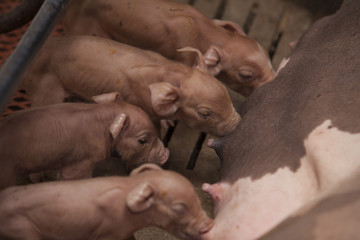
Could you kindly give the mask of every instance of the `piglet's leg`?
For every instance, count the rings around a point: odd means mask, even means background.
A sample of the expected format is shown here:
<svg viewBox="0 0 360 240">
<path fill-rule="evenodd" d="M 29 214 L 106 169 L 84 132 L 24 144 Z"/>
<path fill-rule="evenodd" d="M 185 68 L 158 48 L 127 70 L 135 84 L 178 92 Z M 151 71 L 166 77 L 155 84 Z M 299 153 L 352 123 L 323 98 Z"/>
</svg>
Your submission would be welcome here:
<svg viewBox="0 0 360 240">
<path fill-rule="evenodd" d="M 60 175 L 62 180 L 68 180 L 77 179 L 90 178 L 92 177 L 92 173 L 94 165 L 91 160 L 82 160 L 82 161 L 63 167 L 62 168 L 60 171 Z"/>
</svg>

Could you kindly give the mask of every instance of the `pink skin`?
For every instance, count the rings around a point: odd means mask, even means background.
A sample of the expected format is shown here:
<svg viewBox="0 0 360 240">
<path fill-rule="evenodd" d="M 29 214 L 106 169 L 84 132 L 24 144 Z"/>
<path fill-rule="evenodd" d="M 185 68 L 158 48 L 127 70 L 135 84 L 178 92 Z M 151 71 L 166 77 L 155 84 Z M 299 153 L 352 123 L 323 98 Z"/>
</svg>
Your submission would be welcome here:
<svg viewBox="0 0 360 240">
<path fill-rule="evenodd" d="M 257 239 L 288 217 L 291 218 L 293 212 L 305 205 L 317 198 L 321 199 L 334 189 L 339 183 L 346 182 L 353 177 L 359 176 L 360 168 L 358 157 L 360 153 L 358 146 L 360 134 L 352 134 L 337 129 L 330 120 L 326 120 L 311 131 L 304 141 L 305 153 L 300 159 L 300 165 L 296 172 L 286 167 L 264 175 L 259 178 L 252 178 L 248 176 L 240 176 L 234 181 L 226 181 L 226 172 L 222 169 L 222 180 L 213 184 L 203 184 L 202 190 L 210 194 L 214 202 L 214 227 L 202 237 L 207 240 L 220 239 L 228 240 L 240 238 L 245 239 Z M 213 147 L 219 151 L 219 142 L 209 139 L 208 146 Z M 345 183 L 338 190 L 346 191 Z M 354 179 L 349 186 L 356 186 Z M 231 167 L 236 167 L 234 161 Z M 259 169 L 264 166 L 255 166 Z M 347 201 L 339 201 L 345 203 Z"/>
<path fill-rule="evenodd" d="M 171 59 L 177 60 L 192 66 L 195 62 L 194 56 L 188 53 L 179 53 L 175 50 L 185 47 L 192 47 L 200 50 L 205 57 L 207 70 L 234 90 L 246 96 L 250 95 L 255 88 L 273 80 L 274 74 L 268 55 L 265 51 L 257 42 L 245 35 L 241 27 L 231 21 L 210 20 L 203 14 L 189 5 L 172 1 L 158 0 L 75 0 L 70 2 L 62 22 L 64 26 L 66 35 L 94 35 L 112 39 L 141 48 L 155 51 Z"/>
<path fill-rule="evenodd" d="M 7 239 L 117 239 L 121 240 L 129 238 L 137 230 L 151 225 L 159 227 L 170 232 L 181 239 L 190 239 L 197 240 L 212 227 L 212 221 L 201 208 L 200 202 L 191 183 L 186 179 L 177 173 L 163 170 L 154 164 L 145 164 L 133 171 L 129 177 L 107 177 L 73 181 L 51 182 L 25 186 L 12 187 L 0 192 L 0 239 Z"/>
<path fill-rule="evenodd" d="M 150 162 L 162 165 L 168 160 L 169 150 L 163 146 L 162 142 L 157 136 L 157 131 L 148 116 L 139 108 L 123 102 L 111 102 L 98 104 L 72 103 L 57 104 L 50 107 L 33 108 L 15 113 L 2 120 L 0 124 L 1 135 L 0 140 L 0 155 L 2 156 L 0 180 L 0 189 L 15 184 L 16 177 L 26 174 L 53 169 L 60 169 L 61 179 L 77 179 L 91 177 L 93 168 L 96 163 L 111 157 L 119 158 L 131 169 L 145 162 Z"/>
<path fill-rule="evenodd" d="M 268 233 L 261 237 L 261 240 L 290 239 L 296 240 L 307 239 L 311 239 L 312 236 L 316 236 L 316 239 L 355 239 L 360 235 L 359 222 L 358 218 L 360 210 L 360 175 L 357 174 L 342 182 L 326 193 L 319 196 L 313 201 L 301 208 L 280 224 Z"/>
<path fill-rule="evenodd" d="M 179 120 L 191 127 L 218 136 L 223 136 L 233 131 L 240 120 L 240 116 L 236 113 L 225 87 L 206 71 L 203 57 L 196 49 L 186 48 L 181 51 L 190 51 L 197 58 L 197 66 L 192 68 L 180 63 L 169 60 L 156 53 L 142 50 L 107 39 L 88 36 L 78 36 L 74 37 L 59 37 L 49 39 L 24 76 L 23 85 L 29 95 L 34 106 L 44 105 L 62 102 L 69 96 L 75 96 L 90 101 L 91 96 L 111 92 L 119 92 L 125 101 L 140 107 L 147 113 L 155 123 L 160 125 L 160 120 Z"/>
</svg>

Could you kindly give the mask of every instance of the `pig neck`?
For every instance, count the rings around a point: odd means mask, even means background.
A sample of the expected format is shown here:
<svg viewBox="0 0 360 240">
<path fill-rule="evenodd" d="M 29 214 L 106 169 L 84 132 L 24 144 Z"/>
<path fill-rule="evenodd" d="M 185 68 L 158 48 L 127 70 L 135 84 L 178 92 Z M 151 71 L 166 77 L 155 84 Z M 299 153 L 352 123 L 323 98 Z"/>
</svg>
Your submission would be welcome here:
<svg viewBox="0 0 360 240">
<path fill-rule="evenodd" d="M 111 125 L 118 114 L 123 113 L 127 113 L 126 108 L 123 103 L 111 103 L 107 104 L 102 104 L 97 105 L 99 110 L 94 113 L 95 125 L 100 133 L 98 134 L 98 138 L 99 140 L 103 138 L 105 146 L 104 159 L 108 159 L 112 156 L 113 140 L 112 138 L 109 130 Z"/>
<path fill-rule="evenodd" d="M 153 221 L 156 217 L 157 213 L 153 211 L 154 207 L 150 207 L 150 209 L 140 212 L 136 213 L 131 211 L 126 205 L 126 200 L 123 201 L 132 189 L 141 184 L 145 182 L 151 182 L 150 179 L 145 179 L 140 176 L 130 177 L 124 179 L 119 183 L 117 188 L 120 190 L 123 197 L 122 199 L 117 198 L 112 205 L 115 208 L 109 208 L 109 212 L 111 215 L 111 219 L 116 219 L 118 220 L 117 224 L 112 223 L 112 226 L 118 227 L 121 232 L 117 232 L 117 237 L 121 236 L 121 239 L 131 237 L 133 233 L 142 228 L 147 227 L 152 225 L 156 225 Z M 121 202 L 123 204 L 118 204 Z"/>
<path fill-rule="evenodd" d="M 198 31 L 197 46 L 201 51 L 203 54 L 208 50 L 211 45 L 215 45 L 221 48 L 223 48 L 225 43 L 228 38 L 229 34 L 225 32 L 225 35 L 224 32 L 225 30 L 217 26 L 212 22 L 205 21 L 201 21 L 200 20 L 198 29 L 202 29 Z M 218 36 L 223 36 L 221 37 Z"/>
</svg>

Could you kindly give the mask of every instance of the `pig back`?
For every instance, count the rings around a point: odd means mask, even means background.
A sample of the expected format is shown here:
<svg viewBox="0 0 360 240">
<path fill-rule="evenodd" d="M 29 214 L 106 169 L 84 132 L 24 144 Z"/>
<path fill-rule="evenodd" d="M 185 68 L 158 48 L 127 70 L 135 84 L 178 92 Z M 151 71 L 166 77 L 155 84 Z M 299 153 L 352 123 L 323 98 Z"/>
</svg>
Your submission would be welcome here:
<svg viewBox="0 0 360 240">
<path fill-rule="evenodd" d="M 74 2 L 70 3 L 69 8 L 63 18 L 64 29 L 66 35 L 95 35 L 116 40 L 123 43 L 158 52 L 171 59 L 176 59 L 180 57 L 176 50 L 182 47 L 191 46 L 192 43 L 197 42 L 197 39 L 201 33 L 196 27 L 195 19 L 198 18 L 202 21 L 209 21 L 205 16 L 194 8 L 187 4 L 164 0 L 138 0 L 134 1 L 122 0 L 86 0 L 79 4 Z M 203 46 L 199 44 L 198 48 L 202 47 L 205 49 L 209 46 Z M 91 27 L 84 26 L 91 21 Z"/>
<path fill-rule="evenodd" d="M 326 120 L 330 119 L 333 126 L 348 133 L 360 133 L 360 83 L 359 79 L 360 73 L 360 58 L 360 30 L 359 26 L 360 12 L 360 1 L 345 1 L 342 7 L 336 14 L 322 19 L 317 22 L 302 36 L 290 57 L 290 61 L 279 73 L 274 81 L 256 90 L 253 95 L 249 97 L 240 111 L 243 118 L 234 133 L 218 141 L 217 152 L 222 160 L 222 179 L 234 182 L 237 178 L 246 177 L 259 178 L 268 173 L 273 173 L 284 166 L 296 171 L 300 166 L 300 158 L 305 155 L 304 141 L 310 133 L 314 129 Z"/>
<path fill-rule="evenodd" d="M 118 109 L 111 106 L 93 104 L 73 103 L 63 103 L 45 107 L 34 108 L 15 113 L 2 120 L 0 127 L 2 133 L 0 137 L 0 152 L 3 157 L 2 163 L 11 162 L 16 168 L 19 174 L 21 174 L 48 169 L 59 168 L 62 164 L 66 165 L 90 157 L 104 159 L 107 153 L 105 150 L 106 140 L 105 136 L 110 136 L 108 133 L 108 127 L 103 126 L 110 125 Z"/>
</svg>

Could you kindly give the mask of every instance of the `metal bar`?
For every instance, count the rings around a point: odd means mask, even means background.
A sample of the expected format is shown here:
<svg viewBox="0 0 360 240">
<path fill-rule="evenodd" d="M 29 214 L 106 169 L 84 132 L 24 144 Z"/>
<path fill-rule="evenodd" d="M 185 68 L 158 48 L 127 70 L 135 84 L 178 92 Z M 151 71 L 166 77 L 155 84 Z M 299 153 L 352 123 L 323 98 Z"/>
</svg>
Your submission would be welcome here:
<svg viewBox="0 0 360 240">
<path fill-rule="evenodd" d="M 195 166 L 197 159 L 201 150 L 203 144 L 206 138 L 206 133 L 202 132 L 199 135 L 198 139 L 192 152 L 186 168 L 186 169 L 193 170 Z"/>
<path fill-rule="evenodd" d="M 65 7 L 69 0 L 46 0 L 43 4 L 26 32 L 20 41 L 18 45 L 12 54 L 3 65 L 0 70 L 0 111 L 3 112 L 9 100 L 16 90 L 20 82 L 22 76 L 28 66 L 50 34 L 56 23 L 60 14 Z"/>
<path fill-rule="evenodd" d="M 163 143 L 165 147 L 168 147 L 168 145 L 171 140 L 173 134 L 177 125 L 178 121 L 176 121 L 175 120 L 174 125 L 173 127 L 169 127 L 169 128 L 166 133 L 166 134 L 163 139 Z"/>
</svg>

